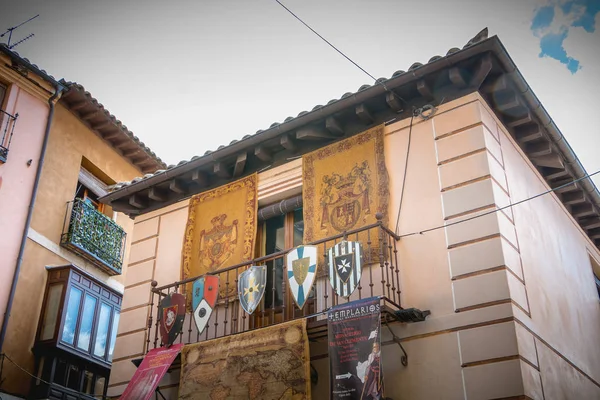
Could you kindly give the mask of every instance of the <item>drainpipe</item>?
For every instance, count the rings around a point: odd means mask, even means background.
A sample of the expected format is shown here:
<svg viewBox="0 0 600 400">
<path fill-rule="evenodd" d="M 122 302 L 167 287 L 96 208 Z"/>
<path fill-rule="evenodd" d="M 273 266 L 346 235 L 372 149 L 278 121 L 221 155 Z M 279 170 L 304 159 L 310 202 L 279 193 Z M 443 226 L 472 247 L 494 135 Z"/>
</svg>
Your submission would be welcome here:
<svg viewBox="0 0 600 400">
<path fill-rule="evenodd" d="M 27 240 L 28 232 L 32 217 L 37 194 L 48 142 L 51 124 L 53 119 L 55 105 L 55 101 L 65 89 L 62 85 L 58 84 L 55 88 L 55 92 L 48 101 L 49 107 L 49 111 L 41 150 L 31 197 L 18 255 L 15 268 L 7 306 L 3 319 L 2 326 L 0 333 L 0 354 L 2 354 L 3 347 L 8 325 L 21 267 L 23 260 L 23 256 Z"/>
</svg>

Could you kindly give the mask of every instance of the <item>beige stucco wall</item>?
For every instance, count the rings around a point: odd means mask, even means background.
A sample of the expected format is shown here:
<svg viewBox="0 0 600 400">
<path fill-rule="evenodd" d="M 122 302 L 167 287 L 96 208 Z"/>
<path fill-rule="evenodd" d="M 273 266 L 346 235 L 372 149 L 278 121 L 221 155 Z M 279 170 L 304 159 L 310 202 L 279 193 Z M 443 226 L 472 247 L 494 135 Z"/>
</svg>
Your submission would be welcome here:
<svg viewBox="0 0 600 400">
<path fill-rule="evenodd" d="M 404 234 L 448 224 L 454 225 L 422 234 L 404 237 L 398 242 L 402 305 L 432 311 L 426 322 L 411 324 L 392 324 L 393 331 L 401 339 L 409 357 L 408 368 L 399 363 L 401 353 L 388 330 L 383 328 L 386 395 L 396 399 L 454 399 L 535 398 L 599 398 L 598 386 L 577 369 L 594 378 L 600 371 L 593 341 L 598 335 L 598 305 L 586 248 L 597 258 L 598 254 L 552 194 L 539 200 L 548 203 L 544 208 L 532 203 L 526 207 L 505 210 L 464 222 L 458 222 L 490 211 L 544 190 L 546 186 L 504 131 L 479 95 L 475 93 L 441 106 L 430 120 L 415 119 L 410 129 L 410 119 L 392 123 L 385 127 L 386 162 L 390 178 L 390 229 L 394 229 L 400 198 L 410 130 L 411 145 L 398 232 Z M 113 396 L 121 393 L 136 369 L 130 361 L 142 356 L 146 336 L 150 282 L 155 278 L 160 286 L 179 280 L 182 243 L 187 214 L 187 201 L 136 218 L 125 292 L 123 319 L 119 332 L 109 392 Z M 263 204 L 279 199 L 282 192 L 299 193 L 301 182 L 299 165 L 289 165 L 259 174 L 259 198 Z M 328 358 L 312 361 L 319 374 L 319 384 L 313 388 L 313 398 L 328 398 Z M 167 398 L 176 399 L 177 372 L 160 383 Z M 318 344 L 311 344 L 311 356 L 326 354 L 326 348 Z M 556 278 L 538 278 L 549 269 L 556 269 Z M 576 277 L 568 277 L 562 265 L 569 265 Z M 571 346 L 587 329 L 589 338 Z M 557 245 L 556 232 L 564 232 L 563 244 Z M 547 230 L 541 222 L 552 218 L 552 230 Z M 530 218 L 537 218 L 539 226 L 528 224 Z M 568 325 L 561 328 L 560 318 L 568 319 Z M 573 279 L 572 283 L 559 285 L 564 279 Z M 584 316 L 594 313 L 585 323 Z"/>
<path fill-rule="evenodd" d="M 33 357 L 30 351 L 34 343 L 36 330 L 41 309 L 43 292 L 47 277 L 46 266 L 59 265 L 70 263 L 74 264 L 120 292 L 123 292 L 129 249 L 133 228 L 133 220 L 121 213 L 116 213 L 116 221 L 127 233 L 126 251 L 124 261 L 123 274 L 111 277 L 95 266 L 68 250 L 60 247 L 60 242 L 67 202 L 73 199 L 78 182 L 78 174 L 84 157 L 115 181 L 130 180 L 142 173 L 120 155 L 115 150 L 90 130 L 72 113 L 59 103 L 56 108 L 51 128 L 47 151 L 31 225 L 28 234 L 28 239 L 20 276 L 5 344 L 5 350 L 12 358 L 29 371 L 33 371 Z M 29 378 L 18 370 L 9 367 L 3 372 L 7 378 L 1 388 L 15 393 L 26 394 L 29 386 Z M 23 317 L 23 310 L 27 310 L 28 317 Z"/>
</svg>

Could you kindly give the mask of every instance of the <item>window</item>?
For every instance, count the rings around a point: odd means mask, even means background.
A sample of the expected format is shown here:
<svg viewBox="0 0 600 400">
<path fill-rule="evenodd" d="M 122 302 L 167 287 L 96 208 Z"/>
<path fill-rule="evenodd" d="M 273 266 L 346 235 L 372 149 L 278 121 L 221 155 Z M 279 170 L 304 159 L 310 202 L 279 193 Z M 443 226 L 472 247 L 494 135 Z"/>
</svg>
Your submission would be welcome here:
<svg viewBox="0 0 600 400">
<path fill-rule="evenodd" d="M 263 237 L 261 255 L 267 255 L 298 246 L 303 244 L 303 209 L 299 208 L 291 212 L 274 216 L 265 220 L 259 229 L 262 233 Z M 285 278 L 284 271 L 284 258 L 278 258 L 267 262 L 267 283 L 264 298 L 264 303 L 265 309 L 270 308 L 274 308 L 280 312 L 284 312 L 291 313 L 294 308 L 292 298 L 283 299 L 283 282 Z M 286 309 L 282 311 L 281 307 L 285 304 Z"/>
<path fill-rule="evenodd" d="M 99 398 L 106 395 L 107 385 L 107 377 L 110 370 L 90 368 L 90 366 L 76 360 L 58 356 L 51 356 L 47 357 L 43 357 L 38 361 L 36 377 L 32 384 L 30 394 L 30 398 L 48 398 L 48 391 L 53 395 L 49 398 L 55 398 L 59 394 L 67 396 L 57 398 L 76 399 L 88 399 Z M 75 396 L 73 391 L 87 396 Z M 50 385 L 45 384 L 50 381 Z"/>
<path fill-rule="evenodd" d="M 4 107 L 4 104 L 7 90 L 7 86 L 0 83 L 0 162 L 6 162 L 11 141 L 14 129 L 18 114 L 12 115 L 7 112 Z"/>
<path fill-rule="evenodd" d="M 596 289 L 598 294 L 600 300 L 600 263 L 594 259 L 590 254 L 589 257 L 595 282 Z"/>
<path fill-rule="evenodd" d="M 37 348 L 57 347 L 87 359 L 106 365 L 111 363 L 120 315 L 121 296 L 86 274 L 72 267 L 64 267 L 52 268 L 49 272 L 49 276 L 36 344 Z"/>
</svg>

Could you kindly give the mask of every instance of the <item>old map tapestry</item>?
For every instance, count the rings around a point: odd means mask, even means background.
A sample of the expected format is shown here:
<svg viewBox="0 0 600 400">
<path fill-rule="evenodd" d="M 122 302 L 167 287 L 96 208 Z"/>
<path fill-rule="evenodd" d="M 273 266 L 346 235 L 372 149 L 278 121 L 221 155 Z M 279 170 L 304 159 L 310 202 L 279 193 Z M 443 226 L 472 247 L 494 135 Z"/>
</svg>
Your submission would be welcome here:
<svg viewBox="0 0 600 400">
<path fill-rule="evenodd" d="M 384 214 L 383 223 L 387 225 L 389 195 L 388 176 L 385 164 L 383 126 L 378 126 L 355 136 L 320 149 L 303 156 L 304 243 L 308 243 L 377 222 L 375 216 L 378 212 Z M 370 253 L 367 247 L 368 235 L 366 231 L 359 234 L 358 240 L 363 243 L 366 261 L 375 261 L 379 253 L 376 240 L 371 239 Z M 326 272 L 328 268 L 322 268 L 320 273 Z"/>
<path fill-rule="evenodd" d="M 268 399 L 303 400 L 311 398 L 310 387 L 310 360 L 305 318 L 265 328 L 254 330 L 249 332 L 185 346 L 182 352 L 182 366 L 179 390 L 179 400 Z"/>
<path fill-rule="evenodd" d="M 190 201 L 189 212 L 184 241 L 182 263 L 182 278 L 185 279 L 198 276 L 234 265 L 253 258 L 253 253 L 257 227 L 257 175 L 253 174 L 242 179 L 194 196 Z M 186 288 L 186 293 L 191 293 L 191 283 Z M 187 296 L 187 304 L 190 308 L 191 296 Z M 231 283 L 230 288 L 235 292 L 235 285 Z M 225 296 L 225 291 L 221 290 L 220 296 Z"/>
</svg>

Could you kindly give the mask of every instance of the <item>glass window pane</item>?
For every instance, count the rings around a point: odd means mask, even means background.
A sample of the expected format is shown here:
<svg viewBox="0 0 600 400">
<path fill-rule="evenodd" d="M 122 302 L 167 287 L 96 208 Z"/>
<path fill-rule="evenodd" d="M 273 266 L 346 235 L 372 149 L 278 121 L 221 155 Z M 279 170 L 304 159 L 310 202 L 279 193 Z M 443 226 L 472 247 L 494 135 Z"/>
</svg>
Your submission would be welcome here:
<svg viewBox="0 0 600 400">
<path fill-rule="evenodd" d="M 67 343 L 72 344 L 74 343 L 74 339 L 77 321 L 78 320 L 80 304 L 82 295 L 82 291 L 75 287 L 71 287 L 69 297 L 63 330 L 62 335 L 62 340 Z"/>
<path fill-rule="evenodd" d="M 65 387 L 79 391 L 80 375 L 80 370 L 78 366 L 74 365 L 69 365 L 68 372 L 68 377 L 67 386 Z"/>
<path fill-rule="evenodd" d="M 83 382 L 82 393 L 87 394 L 93 394 L 93 373 L 89 371 L 85 370 L 83 373 Z"/>
<path fill-rule="evenodd" d="M 108 361 L 112 361 L 114 350 L 116 339 L 118 328 L 120 316 L 120 312 L 119 311 L 115 311 L 113 315 L 112 329 L 111 334 L 110 344 L 109 348 Z"/>
<path fill-rule="evenodd" d="M 104 303 L 102 303 L 100 313 L 98 320 L 97 332 L 95 344 L 94 349 L 94 356 L 104 357 L 106 350 L 106 345 L 109 326 L 111 314 L 111 307 Z"/>
<path fill-rule="evenodd" d="M 97 376 L 93 395 L 101 395 L 104 393 L 104 389 L 106 382 L 106 378 L 102 376 Z"/>
<path fill-rule="evenodd" d="M 281 306 L 282 302 L 283 258 L 279 258 L 275 260 L 267 262 L 267 281 L 264 299 L 266 308 Z M 281 215 L 269 219 L 265 221 L 265 255 L 271 254 L 285 249 L 285 231 L 284 227 L 285 219 L 285 215 Z"/>
<path fill-rule="evenodd" d="M 42 328 L 40 336 L 41 341 L 52 339 L 56 328 L 58 313 L 60 306 L 61 295 L 63 288 L 63 284 L 57 284 L 49 287 L 47 296 L 45 309 L 42 324 Z"/>
<path fill-rule="evenodd" d="M 55 383 L 64 386 L 66 385 L 67 363 L 64 360 L 60 359 L 56 359 L 55 363 L 56 362 L 54 378 L 53 383 Z"/>
<path fill-rule="evenodd" d="M 86 294 L 84 304 L 82 316 L 80 324 L 77 342 L 77 347 L 86 351 L 89 351 L 89 347 L 91 339 L 92 330 L 92 326 L 94 321 L 94 317 L 96 306 L 97 301 L 95 297 Z"/>
</svg>

